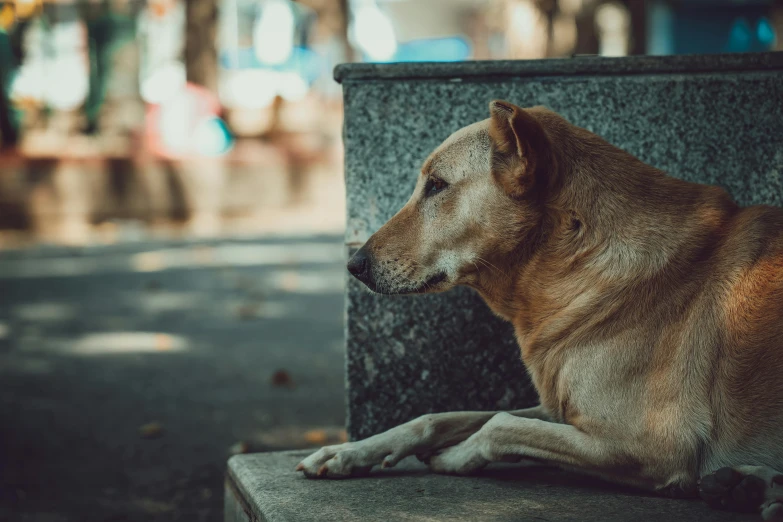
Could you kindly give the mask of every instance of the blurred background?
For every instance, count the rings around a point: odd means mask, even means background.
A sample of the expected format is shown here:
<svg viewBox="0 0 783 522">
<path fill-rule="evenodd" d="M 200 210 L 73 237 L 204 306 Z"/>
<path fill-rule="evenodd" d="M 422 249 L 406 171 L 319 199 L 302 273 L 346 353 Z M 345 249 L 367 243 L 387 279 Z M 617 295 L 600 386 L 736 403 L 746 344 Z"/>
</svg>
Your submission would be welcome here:
<svg viewBox="0 0 783 522">
<path fill-rule="evenodd" d="M 783 7 L 771 1 L 703 0 L 654 1 L 550 0 L 104 0 L 61 1 L 19 0 L 0 2 L 0 166 L 0 247 L 15 247 L 37 242 L 75 245 L 108 244 L 143 238 L 213 237 L 308 232 L 340 233 L 344 220 L 341 172 L 341 90 L 332 80 L 332 67 L 341 62 L 445 61 L 566 57 L 576 54 L 621 55 L 764 51 L 778 48 Z"/>
<path fill-rule="evenodd" d="M 344 196 L 341 141 L 342 105 L 340 86 L 331 79 L 337 63 L 562 58 L 583 55 L 681 54 L 766 51 L 783 49 L 783 2 L 759 0 L 70 0 L 0 0 L 0 519 L 47 521 L 130 520 L 221 521 L 223 465 L 230 454 L 316 446 L 344 439 L 342 325 Z"/>
</svg>

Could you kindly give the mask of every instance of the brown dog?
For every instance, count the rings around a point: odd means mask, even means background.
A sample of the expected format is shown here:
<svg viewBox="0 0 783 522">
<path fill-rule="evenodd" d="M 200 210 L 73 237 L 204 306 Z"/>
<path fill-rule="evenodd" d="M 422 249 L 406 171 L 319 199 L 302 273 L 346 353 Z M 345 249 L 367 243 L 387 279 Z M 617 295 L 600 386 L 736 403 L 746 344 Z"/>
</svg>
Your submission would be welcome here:
<svg viewBox="0 0 783 522">
<path fill-rule="evenodd" d="M 476 289 L 497 315 L 513 323 L 524 361 L 541 398 L 539 407 L 507 413 L 459 412 L 428 415 L 368 439 L 324 448 L 307 458 L 297 467 L 311 477 L 343 477 L 364 472 L 376 464 L 391 465 L 408 455 L 424 455 L 433 471 L 469 473 L 496 461 L 533 459 L 628 485 L 678 496 L 698 493 L 713 506 L 761 511 L 766 520 L 783 518 L 783 434 L 783 210 L 770 207 L 739 208 L 722 189 L 674 179 L 544 108 L 522 109 L 506 102 L 491 102 L 490 118 L 456 131 L 426 160 L 411 200 L 351 258 L 348 270 L 375 292 L 390 294 L 440 292 L 462 284 Z"/>
</svg>

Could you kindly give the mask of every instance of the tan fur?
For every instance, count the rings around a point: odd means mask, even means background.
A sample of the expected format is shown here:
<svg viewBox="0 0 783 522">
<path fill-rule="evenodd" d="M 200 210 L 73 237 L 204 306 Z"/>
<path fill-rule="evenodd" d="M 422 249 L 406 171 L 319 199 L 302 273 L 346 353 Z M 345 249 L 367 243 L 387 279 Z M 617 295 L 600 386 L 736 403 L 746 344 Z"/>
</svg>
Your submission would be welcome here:
<svg viewBox="0 0 783 522">
<path fill-rule="evenodd" d="M 783 471 L 783 210 L 770 207 L 739 208 L 722 189 L 674 179 L 544 108 L 522 109 L 506 102 L 492 102 L 489 119 L 459 130 L 430 156 L 409 203 L 366 243 L 377 291 L 388 293 L 443 291 L 460 284 L 474 288 L 497 315 L 513 323 L 523 358 L 542 401 L 539 409 L 489 417 L 473 414 L 482 429 L 430 461 L 434 469 L 466 472 L 498 459 L 533 458 L 651 490 L 694 489 L 698 477 L 723 466 L 756 466 Z M 422 194 L 428 177 L 443 179 L 449 186 L 431 198 Z M 303 462 L 304 470 L 314 462 L 328 474 L 330 459 Z M 440 272 L 446 276 L 433 285 L 425 284 Z M 430 440 L 426 452 L 444 446 Z M 438 421 L 453 426 L 448 413 Z M 400 426 L 398 434 L 422 423 Z"/>
</svg>

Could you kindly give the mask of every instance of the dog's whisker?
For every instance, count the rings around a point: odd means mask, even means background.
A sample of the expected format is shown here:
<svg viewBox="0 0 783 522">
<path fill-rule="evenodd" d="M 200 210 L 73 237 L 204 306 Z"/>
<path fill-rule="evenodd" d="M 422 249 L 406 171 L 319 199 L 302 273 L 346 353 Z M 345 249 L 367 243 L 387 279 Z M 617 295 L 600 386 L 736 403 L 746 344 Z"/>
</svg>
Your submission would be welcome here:
<svg viewBox="0 0 783 522">
<path fill-rule="evenodd" d="M 510 281 L 513 278 L 496 266 L 483 258 L 477 255 L 477 260 L 487 267 L 495 271 Z"/>
</svg>

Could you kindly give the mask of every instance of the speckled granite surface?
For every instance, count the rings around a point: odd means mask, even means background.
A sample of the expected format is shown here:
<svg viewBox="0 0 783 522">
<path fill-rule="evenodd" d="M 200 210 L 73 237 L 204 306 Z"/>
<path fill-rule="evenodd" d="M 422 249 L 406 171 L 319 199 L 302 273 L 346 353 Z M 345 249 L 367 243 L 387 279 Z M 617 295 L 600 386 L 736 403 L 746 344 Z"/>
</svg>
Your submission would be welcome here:
<svg viewBox="0 0 783 522">
<path fill-rule="evenodd" d="M 746 55 L 613 60 L 614 68 L 602 59 L 577 59 L 570 65 L 559 59 L 530 64 L 508 62 L 454 65 L 350 65 L 339 68 L 345 95 L 345 132 L 348 215 L 346 242 L 350 251 L 359 246 L 408 200 L 422 161 L 450 132 L 487 116 L 488 101 L 499 97 L 523 106 L 543 104 L 672 175 L 694 181 L 725 186 L 741 204 L 783 204 L 783 60 L 780 53 Z M 509 327 L 493 317 L 478 296 L 464 289 L 437 296 L 391 297 L 373 295 L 352 280 L 347 286 L 347 372 L 349 435 L 360 439 L 430 411 L 462 409 L 504 409 L 524 406 L 536 402 Z"/>
<path fill-rule="evenodd" d="M 229 460 L 226 481 L 224 522 L 312 522 L 333 521 L 348 522 L 389 521 L 426 522 L 447 520 L 468 521 L 538 521 L 545 520 L 592 522 L 650 521 L 729 522 L 759 521 L 759 515 L 712 511 L 700 500 L 676 500 L 642 494 L 636 491 L 608 485 L 600 480 L 544 468 L 493 467 L 481 471 L 477 476 L 465 477 L 432 474 L 413 458 L 405 459 L 393 469 L 375 469 L 369 477 L 345 480 L 308 480 L 292 469 L 309 451 L 236 455 Z"/>
</svg>

